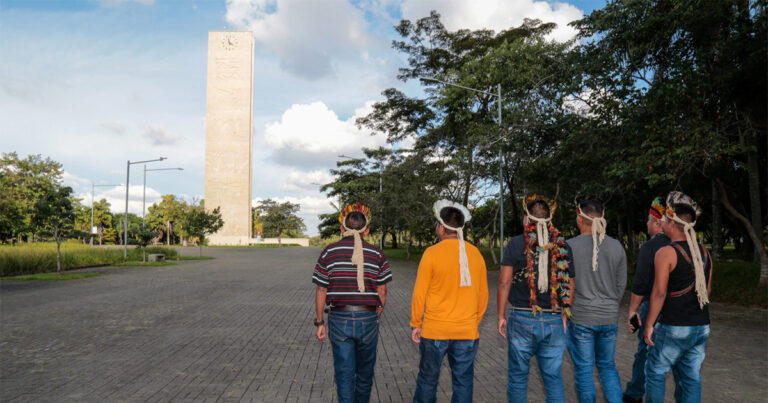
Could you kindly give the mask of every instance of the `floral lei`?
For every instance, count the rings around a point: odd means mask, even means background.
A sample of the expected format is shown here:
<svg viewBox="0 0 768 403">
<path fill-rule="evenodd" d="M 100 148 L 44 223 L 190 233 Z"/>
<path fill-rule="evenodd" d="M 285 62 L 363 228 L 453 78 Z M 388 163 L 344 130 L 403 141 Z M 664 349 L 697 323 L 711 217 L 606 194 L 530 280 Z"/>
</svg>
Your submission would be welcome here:
<svg viewBox="0 0 768 403">
<path fill-rule="evenodd" d="M 568 255 L 564 239 L 559 231 L 550 222 L 548 226 L 550 243 L 544 247 L 550 253 L 550 277 L 549 281 L 551 293 L 550 294 L 552 311 L 559 309 L 558 294 L 562 300 L 563 310 L 567 317 L 571 317 L 570 307 L 571 295 Z M 543 310 L 537 304 L 537 290 L 536 272 L 534 268 L 534 253 L 538 248 L 536 224 L 528 224 L 524 229 L 526 247 L 525 252 L 527 266 L 525 274 L 530 292 L 530 305 L 534 314 Z"/>
</svg>

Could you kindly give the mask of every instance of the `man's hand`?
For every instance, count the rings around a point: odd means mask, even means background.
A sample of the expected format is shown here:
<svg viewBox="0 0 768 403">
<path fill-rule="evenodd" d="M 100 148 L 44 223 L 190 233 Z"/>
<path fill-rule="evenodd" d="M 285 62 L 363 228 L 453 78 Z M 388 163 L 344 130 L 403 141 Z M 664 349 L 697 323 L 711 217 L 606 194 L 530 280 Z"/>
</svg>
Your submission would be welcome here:
<svg viewBox="0 0 768 403">
<path fill-rule="evenodd" d="M 630 311 L 628 315 L 628 327 L 631 332 L 635 332 L 636 328 L 631 324 L 631 321 L 634 316 L 637 316 L 637 319 L 639 326 L 642 326 L 642 321 L 637 311 Z"/>
<path fill-rule="evenodd" d="M 507 320 L 503 317 L 498 317 L 497 320 L 498 331 L 501 336 L 506 339 L 507 337 Z"/>
<path fill-rule="evenodd" d="M 317 329 L 316 334 L 317 338 L 320 342 L 324 342 L 327 338 L 326 328 L 325 325 L 321 325 L 317 327 Z"/>
<path fill-rule="evenodd" d="M 377 307 L 377 315 L 380 317 L 382 313 L 384 308 L 382 306 L 378 306 L 380 307 Z"/>
<path fill-rule="evenodd" d="M 654 346 L 654 344 L 652 340 L 654 331 L 654 327 L 652 326 L 646 326 L 644 332 L 644 340 L 646 344 L 650 346 Z"/>
<path fill-rule="evenodd" d="M 420 343 L 421 335 L 421 328 L 419 327 L 417 328 L 413 328 L 412 333 L 412 341 L 416 343 Z"/>
<path fill-rule="evenodd" d="M 563 328 L 564 334 L 568 333 L 567 332 L 567 323 L 568 319 L 566 314 L 564 313 L 562 314 Z"/>
</svg>

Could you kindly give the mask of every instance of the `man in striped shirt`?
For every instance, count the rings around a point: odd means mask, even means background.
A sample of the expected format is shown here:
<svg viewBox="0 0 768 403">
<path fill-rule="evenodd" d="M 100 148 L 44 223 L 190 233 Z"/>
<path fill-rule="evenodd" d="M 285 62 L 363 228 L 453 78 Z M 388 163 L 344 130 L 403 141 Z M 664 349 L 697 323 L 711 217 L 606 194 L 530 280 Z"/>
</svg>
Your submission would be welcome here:
<svg viewBox="0 0 768 403">
<path fill-rule="evenodd" d="M 322 342 L 330 338 L 333 353 L 335 378 L 339 402 L 368 402 L 372 387 L 378 337 L 378 319 L 386 303 L 387 284 L 392 278 L 390 266 L 380 249 L 362 240 L 369 232 L 370 210 L 364 205 L 358 203 L 347 206 L 341 213 L 340 218 L 342 239 L 327 246 L 319 256 L 311 281 L 316 284 L 316 313 L 317 339 Z M 328 326 L 327 330 L 323 319 L 324 305 L 329 305 Z"/>
</svg>

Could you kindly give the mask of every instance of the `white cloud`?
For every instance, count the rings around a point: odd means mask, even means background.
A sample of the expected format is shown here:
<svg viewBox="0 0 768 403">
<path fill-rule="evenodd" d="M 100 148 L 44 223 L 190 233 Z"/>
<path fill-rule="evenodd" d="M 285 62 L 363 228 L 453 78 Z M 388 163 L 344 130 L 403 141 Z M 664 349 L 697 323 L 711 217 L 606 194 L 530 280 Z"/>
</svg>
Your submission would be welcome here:
<svg viewBox="0 0 768 403">
<path fill-rule="evenodd" d="M 90 187 L 91 183 L 90 179 L 82 178 L 65 170 L 62 173 L 62 185 L 72 187 L 73 189 L 77 189 L 83 186 L 87 186 Z"/>
<path fill-rule="evenodd" d="M 336 113 L 328 108 L 323 102 L 315 102 L 311 104 L 295 104 L 283 113 L 281 120 L 267 124 L 264 136 L 264 143 L 274 150 L 273 159 L 282 164 L 287 165 L 310 167 L 315 166 L 332 166 L 340 153 L 352 156 L 361 156 L 361 147 L 372 148 L 386 145 L 386 139 L 383 134 L 371 135 L 367 129 L 358 129 L 354 123 L 357 118 L 369 114 L 373 105 L 369 101 L 365 106 L 356 110 L 353 116 L 346 120 L 340 120 Z"/>
<path fill-rule="evenodd" d="M 558 41 L 567 41 L 574 37 L 576 30 L 568 25 L 571 21 L 582 18 L 583 12 L 573 5 L 565 3 L 529 0 L 475 0 L 471 1 L 457 0 L 404 0 L 401 5 L 402 17 L 412 21 L 428 16 L 431 10 L 436 10 L 441 16 L 441 21 L 449 31 L 454 31 L 460 29 L 491 29 L 497 32 L 521 25 L 525 18 L 538 19 L 544 22 L 553 22 L 557 24 L 555 31 L 551 34 L 551 38 Z"/>
<path fill-rule="evenodd" d="M 182 139 L 182 137 L 171 132 L 162 126 L 158 124 L 150 124 L 144 128 L 143 132 L 143 136 L 151 141 L 153 145 L 173 145 L 178 143 L 178 141 Z"/>
<path fill-rule="evenodd" d="M 284 182 L 280 185 L 279 190 L 291 193 L 300 193 L 317 192 L 321 186 L 332 181 L 331 175 L 325 170 L 315 170 L 310 172 L 290 171 L 285 175 Z"/>
<path fill-rule="evenodd" d="M 225 20 L 237 29 L 253 31 L 255 40 L 279 57 L 281 68 L 300 78 L 315 79 L 333 76 L 336 70 L 335 63 L 341 59 L 360 56 L 363 52 L 370 49 L 378 40 L 368 33 L 364 13 L 346 1 L 258 0 L 227 0 Z"/>
<path fill-rule="evenodd" d="M 118 135 L 122 135 L 126 133 L 127 132 L 127 128 L 122 124 L 114 122 L 107 122 L 109 123 L 104 123 L 100 126 L 112 134 Z"/>
</svg>

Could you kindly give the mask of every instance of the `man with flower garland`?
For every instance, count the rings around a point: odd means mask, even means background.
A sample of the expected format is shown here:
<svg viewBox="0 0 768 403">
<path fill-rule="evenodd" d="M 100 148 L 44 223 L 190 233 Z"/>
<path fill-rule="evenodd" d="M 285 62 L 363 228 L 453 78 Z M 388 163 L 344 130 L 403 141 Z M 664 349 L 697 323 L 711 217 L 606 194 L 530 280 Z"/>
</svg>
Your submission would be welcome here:
<svg viewBox="0 0 768 403">
<path fill-rule="evenodd" d="M 329 338 L 331 342 L 338 399 L 339 403 L 350 402 L 360 403 L 369 401 L 372 387 L 378 340 L 378 319 L 386 303 L 387 284 L 392 278 L 389 264 L 380 249 L 362 240 L 369 233 L 370 211 L 368 207 L 358 202 L 347 206 L 342 210 L 339 217 L 342 239 L 327 246 L 320 255 L 313 272 L 312 282 L 316 284 L 316 318 L 315 322 L 317 339 L 322 342 Z M 328 329 L 323 319 L 323 309 L 328 304 Z"/>
<path fill-rule="evenodd" d="M 564 384 L 561 372 L 562 358 L 565 347 L 565 325 L 570 312 L 572 289 L 571 252 L 560 232 L 552 225 L 551 220 L 556 208 L 556 203 L 534 194 L 524 199 L 524 234 L 512 237 L 505 248 L 497 290 L 498 333 L 508 340 L 508 369 L 507 396 L 509 402 L 527 402 L 527 383 L 531 357 L 536 357 L 544 384 L 547 402 L 565 402 Z M 512 306 L 507 319 L 505 315 L 507 300 Z"/>
</svg>

